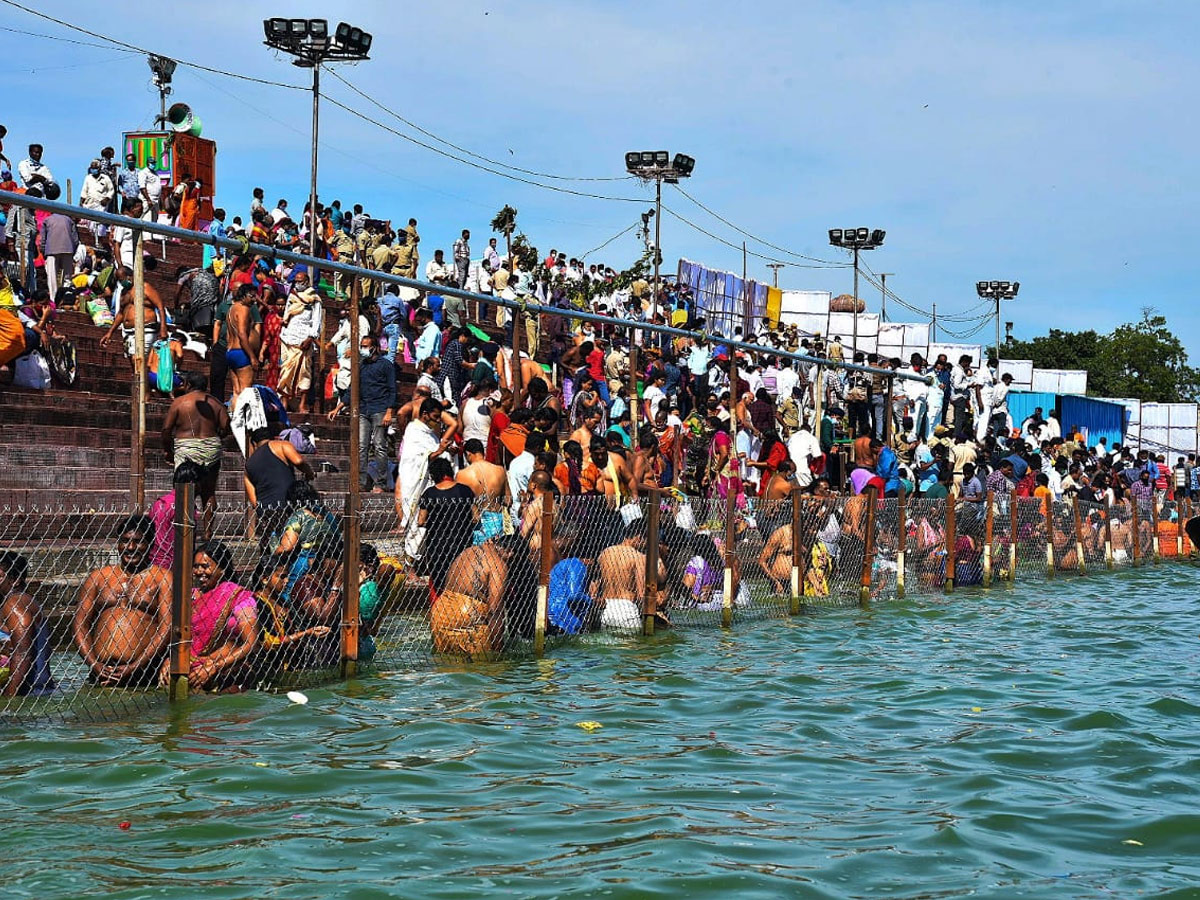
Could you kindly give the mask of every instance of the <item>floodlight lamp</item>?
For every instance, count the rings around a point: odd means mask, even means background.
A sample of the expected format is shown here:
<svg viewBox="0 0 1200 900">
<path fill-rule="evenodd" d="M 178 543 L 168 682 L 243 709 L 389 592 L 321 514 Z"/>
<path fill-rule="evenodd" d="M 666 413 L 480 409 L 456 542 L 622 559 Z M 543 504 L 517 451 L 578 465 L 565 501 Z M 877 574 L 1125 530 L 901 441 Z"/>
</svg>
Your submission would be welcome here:
<svg viewBox="0 0 1200 900">
<path fill-rule="evenodd" d="M 1011 293 L 1014 298 L 1019 292 L 1020 282 L 1013 282 L 1011 288 Z"/>
<path fill-rule="evenodd" d="M 344 46 L 348 44 L 351 27 L 348 23 L 340 22 L 335 31 L 335 39 L 338 44 Z"/>
<path fill-rule="evenodd" d="M 267 41 L 283 41 L 287 39 L 289 31 L 288 20 L 284 18 L 276 17 L 264 19 L 264 31 Z"/>
<path fill-rule="evenodd" d="M 856 238 L 859 243 L 865 243 L 869 240 L 870 232 L 868 228 L 858 228 L 856 234 Z"/>
<path fill-rule="evenodd" d="M 981 297 L 986 297 L 989 291 L 989 286 L 987 281 L 979 281 L 976 286 L 977 290 L 977 294 Z"/>
<path fill-rule="evenodd" d="M 310 19 L 308 22 L 308 33 L 310 37 L 317 40 L 321 40 L 328 37 L 328 22 L 324 19 Z"/>
<path fill-rule="evenodd" d="M 1007 293 L 1011 287 L 1011 283 L 1007 281 L 1001 281 L 998 286 L 1000 291 Z"/>
<path fill-rule="evenodd" d="M 841 246 L 843 242 L 843 229 L 829 229 L 828 233 L 830 244 L 834 246 Z"/>
<path fill-rule="evenodd" d="M 365 56 L 370 50 L 373 40 L 372 34 L 364 31 L 361 35 L 359 42 L 359 51 Z"/>
<path fill-rule="evenodd" d="M 994 291 L 998 291 L 1001 287 L 1001 283 L 998 281 L 990 281 L 990 288 Z"/>
<path fill-rule="evenodd" d="M 870 243 L 878 247 L 884 243 L 886 232 L 881 229 L 875 229 L 871 234 Z"/>
<path fill-rule="evenodd" d="M 695 163 L 695 159 L 683 153 L 677 153 L 674 158 L 673 167 L 680 176 L 689 176 L 694 169 Z"/>
<path fill-rule="evenodd" d="M 640 165 L 640 153 L 635 151 L 625 153 L 625 162 L 627 170 L 634 170 Z"/>
<path fill-rule="evenodd" d="M 669 164 L 670 157 L 668 151 L 656 151 L 653 155 L 653 161 L 656 166 L 665 167 Z"/>
<path fill-rule="evenodd" d="M 288 19 L 288 37 L 295 39 L 303 38 L 308 34 L 309 24 L 309 20 L 305 19 Z"/>
</svg>

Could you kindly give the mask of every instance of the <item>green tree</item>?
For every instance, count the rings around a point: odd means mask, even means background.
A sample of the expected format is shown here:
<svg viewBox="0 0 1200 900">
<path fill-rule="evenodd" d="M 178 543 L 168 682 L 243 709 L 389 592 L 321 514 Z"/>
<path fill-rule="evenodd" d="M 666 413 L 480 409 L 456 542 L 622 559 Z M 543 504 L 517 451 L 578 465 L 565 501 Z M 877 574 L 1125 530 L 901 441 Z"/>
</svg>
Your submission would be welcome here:
<svg viewBox="0 0 1200 900">
<path fill-rule="evenodd" d="M 1154 308 L 1143 308 L 1141 322 L 1122 324 L 1109 334 L 1103 336 L 1093 330 L 1072 332 L 1055 329 L 1030 341 L 1015 341 L 1005 345 L 1003 356 L 1010 359 L 1030 359 L 1037 368 L 1058 369 L 1086 369 L 1088 373 L 1088 393 L 1095 396 L 1139 398 L 1150 402 L 1191 402 L 1200 398 L 1200 371 L 1188 365 L 1187 353 L 1182 344 Z"/>
</svg>

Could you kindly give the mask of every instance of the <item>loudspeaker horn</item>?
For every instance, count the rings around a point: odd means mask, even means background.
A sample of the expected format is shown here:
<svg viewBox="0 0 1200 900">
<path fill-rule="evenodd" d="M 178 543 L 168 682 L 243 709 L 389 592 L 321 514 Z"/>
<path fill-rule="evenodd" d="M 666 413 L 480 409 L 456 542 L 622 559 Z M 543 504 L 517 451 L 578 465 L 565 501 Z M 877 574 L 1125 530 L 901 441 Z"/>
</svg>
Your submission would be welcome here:
<svg viewBox="0 0 1200 900">
<path fill-rule="evenodd" d="M 202 123 L 200 118 L 192 112 L 188 104 L 180 102 L 168 107 L 166 119 L 171 129 L 177 133 L 188 133 L 194 136 L 200 136 L 202 129 Z"/>
</svg>

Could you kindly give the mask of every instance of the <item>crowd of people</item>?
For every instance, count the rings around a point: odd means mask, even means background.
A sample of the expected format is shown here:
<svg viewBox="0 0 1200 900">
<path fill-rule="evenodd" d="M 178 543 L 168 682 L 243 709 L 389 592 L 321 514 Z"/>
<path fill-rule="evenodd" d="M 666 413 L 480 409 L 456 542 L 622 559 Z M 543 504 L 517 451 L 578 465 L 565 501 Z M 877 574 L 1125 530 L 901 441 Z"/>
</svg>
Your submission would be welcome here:
<svg viewBox="0 0 1200 900">
<path fill-rule="evenodd" d="M 300 644 L 313 665 L 337 653 L 341 539 L 315 488 L 312 433 L 291 421 L 348 418 L 351 355 L 358 355 L 359 489 L 392 493 L 401 541 L 395 571 L 414 569 L 429 583 L 429 619 L 435 649 L 479 656 L 531 633 L 546 495 L 563 505 L 568 526 L 554 538 L 549 625 L 560 632 L 638 627 L 646 609 L 668 622 L 672 610 L 722 605 L 723 536 L 678 516 L 658 535 L 660 578 L 647 583 L 642 497 L 704 498 L 742 511 L 738 529 L 757 528 L 763 549 L 753 576 L 784 592 L 793 553 L 790 517 L 768 513 L 801 492 L 828 507 L 801 539 L 806 561 L 805 594 L 826 595 L 838 569 L 853 569 L 863 544 L 863 503 L 836 504 L 836 497 L 939 497 L 978 510 L 987 495 L 1108 502 L 1118 537 L 1129 529 L 1131 501 L 1200 496 L 1200 468 L 1190 456 L 1169 470 L 1163 457 L 1088 440 L 1051 410 L 1014 423 L 1007 403 L 1012 376 L 997 377 L 996 360 L 885 358 L 763 319 L 712 333 L 687 289 L 665 281 L 656 295 L 642 265 L 620 273 L 552 249 L 545 257 L 521 240 L 502 254 L 495 237 L 476 258 L 469 229 L 422 267 L 416 218 L 401 227 L 336 201 L 293 218 L 283 198 L 269 210 L 256 188 L 244 224 L 217 208 L 208 233 L 286 248 L 309 248 L 316 229 L 317 256 L 425 282 L 421 288 L 392 284 L 207 246 L 200 266 L 178 271 L 173 310 L 149 287 L 143 306 L 148 339 L 164 340 L 170 317 L 202 336 L 210 369 L 151 381 L 173 397 L 162 436 L 177 479 L 196 482 L 204 511 L 195 568 L 197 684 L 244 683 L 265 647 Z M 161 666 L 169 578 L 150 562 L 154 516 L 132 518 L 121 534 L 121 564 L 97 571 L 85 582 L 75 623 L 76 643 L 100 683 L 128 683 Z M 51 304 L 59 272 L 69 273 L 77 297 L 112 315 L 105 341 L 120 333 L 133 354 L 132 231 L 94 229 L 97 242 L 54 261 L 58 236 L 79 238 L 69 217 L 11 231 L 44 258 Z M 262 555 L 245 589 L 235 580 L 229 551 L 213 539 L 212 512 L 226 437 L 240 427 L 247 498 Z M 100 154 L 83 203 L 117 203 L 127 215 L 159 217 L 163 187 L 113 169 L 111 155 Z M 362 609 L 368 639 L 379 603 L 379 553 L 364 544 Z M 446 293 L 450 287 L 548 307 L 542 314 L 469 301 Z M 52 183 L 33 146 L 19 170 L 27 193 Z M 941 522 L 912 521 L 914 542 L 932 555 L 942 544 Z M 27 658 L 39 659 L 38 627 L 16 624 Z M 47 682 L 32 662 L 8 688 L 39 689 Z M 689 333 L 670 336 L 636 328 L 647 321 L 675 325 Z M 161 365 L 183 366 L 182 351 L 169 344 Z M 14 561 L 6 583 L 17 596 L 23 568 Z M 979 556 L 967 537 L 957 565 Z M 173 213 L 181 225 L 197 224 L 182 204 Z M 358 315 L 358 346 L 352 343 L 351 315 Z M 1088 523 L 1098 535 L 1103 514 Z"/>
</svg>

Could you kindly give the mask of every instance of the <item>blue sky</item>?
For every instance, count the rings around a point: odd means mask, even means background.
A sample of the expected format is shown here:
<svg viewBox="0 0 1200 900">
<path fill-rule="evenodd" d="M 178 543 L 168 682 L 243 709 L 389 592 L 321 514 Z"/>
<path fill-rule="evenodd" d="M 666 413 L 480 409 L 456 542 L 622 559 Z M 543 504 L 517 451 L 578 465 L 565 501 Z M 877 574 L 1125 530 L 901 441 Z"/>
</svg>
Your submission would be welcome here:
<svg viewBox="0 0 1200 900">
<path fill-rule="evenodd" d="M 1020 338 L 1056 327 L 1110 329 L 1155 305 L 1200 359 L 1190 216 L 1197 200 L 1196 165 L 1200 7 L 1193 3 L 863 2 L 568 2 L 457 0 L 415 6 L 382 2 L 254 4 L 217 0 L 175 3 L 190 28 L 161 27 L 138 2 L 46 1 L 39 10 L 157 52 L 268 79 L 306 85 L 307 75 L 262 45 L 261 17 L 269 14 L 344 18 L 374 33 L 373 60 L 338 70 L 351 82 L 419 125 L 474 152 L 528 169 L 571 176 L 621 177 L 626 149 L 665 149 L 698 159 L 687 192 L 743 229 L 797 253 L 838 260 L 825 238 L 829 227 L 864 225 L 888 230 L 887 245 L 865 261 L 916 307 L 952 314 L 975 308 L 974 282 L 982 277 L 1021 280 L 1021 298 L 1006 308 Z M 460 228 L 470 227 L 480 247 L 493 213 L 507 201 L 536 245 L 582 254 L 634 222 L 653 196 L 633 181 L 552 183 L 597 193 L 647 198 L 644 204 L 594 200 L 540 190 L 446 160 L 325 104 L 322 117 L 321 194 L 394 219 L 419 218 L 425 248 L 448 247 Z M 88 159 L 126 130 L 148 127 L 158 105 L 144 57 L 0 31 L 6 154 L 16 162 L 31 139 L 42 142 L 56 177 L 82 179 Z M 191 103 L 218 146 L 218 201 L 233 214 L 246 211 L 253 185 L 300 205 L 307 194 L 310 106 L 305 93 L 242 82 L 180 66 L 173 99 Z M 742 255 L 665 215 L 663 244 L 669 267 L 679 255 L 740 272 Z M 787 267 L 779 275 L 783 287 L 850 291 L 848 269 Z M 666 205 L 740 248 L 742 236 L 667 188 Z M 66 37 L 70 31 L 0 4 L 0 26 Z M 326 76 L 325 93 L 403 131 L 414 133 Z M 640 250 L 632 232 L 588 259 L 624 267 Z M 765 260 L 750 258 L 750 275 L 769 280 Z M 864 286 L 861 294 L 877 312 L 877 294 Z M 749 240 L 750 251 L 783 255 Z"/>
</svg>

